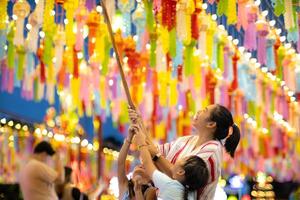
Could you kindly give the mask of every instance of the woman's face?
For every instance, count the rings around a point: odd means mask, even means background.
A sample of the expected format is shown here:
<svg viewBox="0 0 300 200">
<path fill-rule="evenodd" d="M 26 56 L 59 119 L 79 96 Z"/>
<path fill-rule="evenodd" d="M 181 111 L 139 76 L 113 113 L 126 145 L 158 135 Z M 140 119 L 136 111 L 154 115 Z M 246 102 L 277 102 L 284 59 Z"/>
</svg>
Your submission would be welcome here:
<svg viewBox="0 0 300 200">
<path fill-rule="evenodd" d="M 192 122 L 193 127 L 194 127 L 198 130 L 203 130 L 203 128 L 206 128 L 210 118 L 211 112 L 215 109 L 217 105 L 210 105 L 199 111 L 195 114 L 193 119 Z"/>
</svg>

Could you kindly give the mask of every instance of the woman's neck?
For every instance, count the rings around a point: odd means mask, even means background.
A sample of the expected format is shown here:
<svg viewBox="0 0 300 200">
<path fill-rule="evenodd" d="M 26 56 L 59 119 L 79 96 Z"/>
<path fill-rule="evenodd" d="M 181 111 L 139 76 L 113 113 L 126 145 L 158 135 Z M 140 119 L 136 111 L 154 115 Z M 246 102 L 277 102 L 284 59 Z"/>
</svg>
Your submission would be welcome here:
<svg viewBox="0 0 300 200">
<path fill-rule="evenodd" d="M 210 133 L 206 133 L 205 131 L 197 131 L 198 139 L 196 144 L 195 147 L 196 148 L 207 142 L 211 140 L 213 140 L 213 138 Z"/>
</svg>

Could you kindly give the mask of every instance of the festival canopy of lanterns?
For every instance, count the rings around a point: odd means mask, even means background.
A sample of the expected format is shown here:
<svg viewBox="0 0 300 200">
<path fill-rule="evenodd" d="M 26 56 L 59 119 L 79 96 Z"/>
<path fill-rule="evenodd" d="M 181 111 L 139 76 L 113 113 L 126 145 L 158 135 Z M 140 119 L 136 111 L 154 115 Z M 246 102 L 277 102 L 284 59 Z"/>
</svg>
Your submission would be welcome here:
<svg viewBox="0 0 300 200">
<path fill-rule="evenodd" d="M 142 1 L 126 0 L 105 0 L 113 28 L 118 51 L 122 58 L 124 69 L 134 103 L 141 113 L 155 139 L 165 141 L 190 133 L 190 118 L 196 111 L 211 103 L 219 103 L 229 107 L 234 114 L 236 123 L 242 128 L 242 139 L 234 162 L 228 158 L 223 170 L 246 174 L 264 171 L 277 178 L 288 179 L 295 177 L 299 180 L 300 159 L 300 109 L 298 101 L 300 97 L 300 56 L 294 48 L 300 49 L 299 30 L 300 19 L 298 2 L 293 0 L 274 1 L 274 14 L 283 17 L 287 35 L 281 35 L 283 30 L 278 29 L 274 20 L 268 21 L 268 13 L 261 10 L 260 1 L 245 0 L 241 1 L 227 0 L 217 2 L 210 0 L 204 2 L 200 0 L 146 0 Z M 20 88 L 22 97 L 29 101 L 40 101 L 45 98 L 52 105 L 57 93 L 64 115 L 71 114 L 74 121 L 84 115 L 100 118 L 103 123 L 110 116 L 118 127 L 124 127 L 129 123 L 126 98 L 121 83 L 121 79 L 107 28 L 99 2 L 92 0 L 41 0 L 31 1 L 21 0 L 13 1 L 1 0 L 0 21 L 0 33 L 1 91 L 11 93 L 16 88 Z M 221 16 L 225 17 L 227 25 L 236 25 L 237 30 L 244 30 L 243 41 L 230 35 L 226 26 L 218 23 Z M 213 5 L 218 7 L 214 15 L 210 11 Z M 74 132 L 75 128 L 69 130 L 68 134 Z"/>
</svg>

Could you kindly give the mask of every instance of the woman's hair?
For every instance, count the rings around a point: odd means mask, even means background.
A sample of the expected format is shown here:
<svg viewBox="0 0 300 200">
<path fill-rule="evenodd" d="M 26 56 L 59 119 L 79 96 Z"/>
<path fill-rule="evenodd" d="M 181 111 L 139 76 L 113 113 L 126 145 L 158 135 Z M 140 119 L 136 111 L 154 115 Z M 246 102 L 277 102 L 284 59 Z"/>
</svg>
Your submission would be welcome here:
<svg viewBox="0 0 300 200">
<path fill-rule="evenodd" d="M 131 178 L 128 182 L 128 186 L 129 198 L 131 199 L 135 196 L 134 189 L 134 184 Z"/>
<path fill-rule="evenodd" d="M 214 134 L 214 138 L 220 141 L 228 136 L 230 128 L 232 127 L 233 132 L 232 133 L 226 140 L 224 145 L 226 150 L 231 156 L 232 157 L 234 157 L 234 154 L 239 142 L 240 138 L 240 131 L 237 125 L 234 124 L 232 115 L 230 111 L 225 107 L 221 105 L 217 104 L 215 108 L 212 111 L 210 115 L 210 120 L 214 122 L 216 122 L 216 129 Z"/>
<path fill-rule="evenodd" d="M 183 166 L 182 166 L 185 172 L 185 180 L 181 183 L 183 184 L 185 188 L 184 195 L 184 200 L 187 200 L 189 191 L 194 191 L 206 185 L 208 181 L 209 175 L 208 169 L 205 162 L 200 157 L 196 156 L 190 156 L 186 161 Z"/>
</svg>

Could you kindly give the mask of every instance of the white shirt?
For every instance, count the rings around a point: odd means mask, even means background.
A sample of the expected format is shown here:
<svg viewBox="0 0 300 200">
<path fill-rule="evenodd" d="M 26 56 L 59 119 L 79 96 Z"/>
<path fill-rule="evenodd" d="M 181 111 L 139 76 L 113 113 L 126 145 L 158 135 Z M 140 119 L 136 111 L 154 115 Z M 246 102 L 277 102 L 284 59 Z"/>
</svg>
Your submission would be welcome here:
<svg viewBox="0 0 300 200">
<path fill-rule="evenodd" d="M 199 147 L 195 148 L 198 138 L 198 136 L 185 136 L 180 138 L 170 143 L 166 143 L 160 146 L 160 151 L 164 157 L 170 161 L 174 164 L 177 160 L 185 157 L 193 155 L 197 155 L 205 161 L 208 168 L 209 174 L 209 179 L 208 184 L 197 192 L 198 200 L 210 200 L 214 199 L 215 191 L 218 183 L 218 179 L 221 174 L 222 155 L 223 155 L 222 149 L 222 145 L 219 141 L 213 140 L 207 142 L 203 144 Z"/>
<path fill-rule="evenodd" d="M 155 170 L 152 175 L 152 180 L 156 188 L 157 187 L 159 190 L 158 196 L 160 199 L 167 200 L 182 200 L 184 195 L 184 191 L 185 189 L 183 185 L 178 181 L 171 178 L 165 174 L 157 170 Z M 191 193 L 188 197 L 189 200 L 195 200 L 196 198 L 196 196 L 195 195 Z"/>
</svg>

